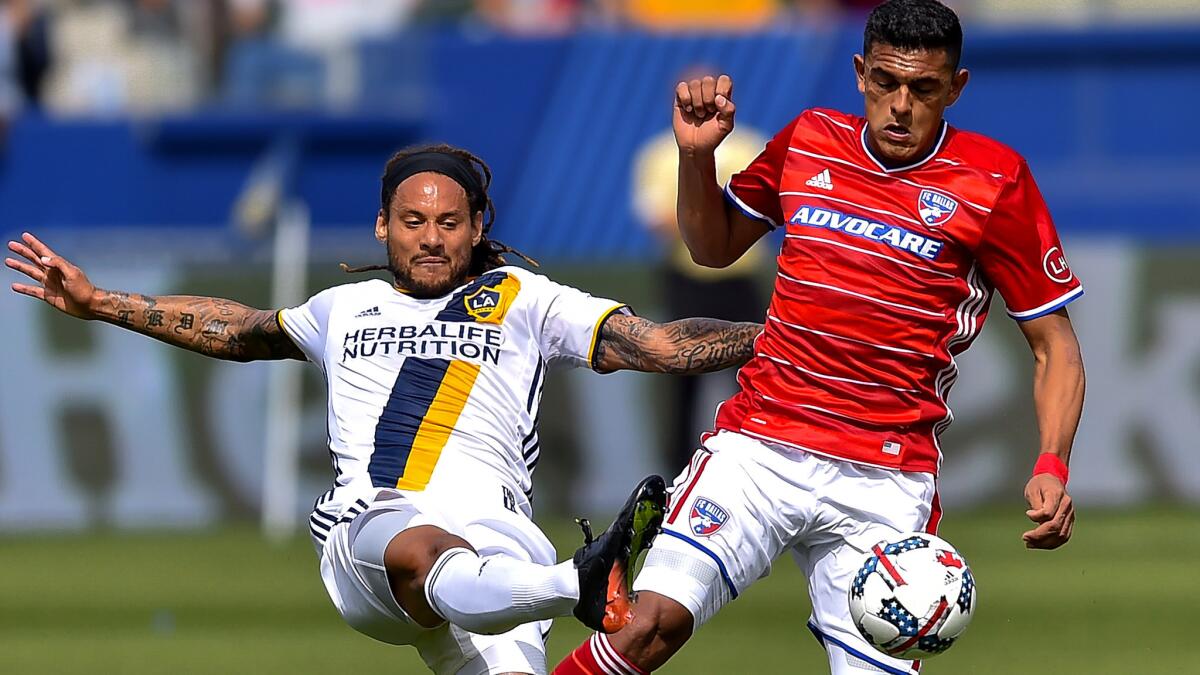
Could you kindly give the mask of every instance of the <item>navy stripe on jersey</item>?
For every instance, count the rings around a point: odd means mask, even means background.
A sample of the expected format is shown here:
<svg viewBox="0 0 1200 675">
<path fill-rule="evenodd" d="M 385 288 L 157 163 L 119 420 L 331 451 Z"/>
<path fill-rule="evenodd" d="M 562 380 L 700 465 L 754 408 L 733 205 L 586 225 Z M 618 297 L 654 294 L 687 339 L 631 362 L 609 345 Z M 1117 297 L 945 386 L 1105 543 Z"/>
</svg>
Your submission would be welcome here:
<svg viewBox="0 0 1200 675">
<path fill-rule="evenodd" d="M 445 359 L 422 359 L 409 357 L 405 360 L 398 374 L 388 400 L 379 418 L 375 431 L 375 449 L 370 459 L 368 470 L 374 487 L 396 487 L 398 481 L 403 474 L 418 431 L 450 365 L 450 361 Z"/>
<path fill-rule="evenodd" d="M 527 471 L 531 476 L 537 465 L 540 455 L 540 441 L 538 432 L 540 425 L 540 406 L 543 388 L 545 383 L 546 371 L 544 360 L 540 356 L 532 380 L 527 402 L 527 410 L 533 418 L 532 425 L 529 431 L 522 440 L 522 452 Z M 530 488 L 524 491 L 527 499 L 532 502 L 533 489 L 531 485 Z"/>
<path fill-rule="evenodd" d="M 328 451 L 335 474 L 335 482 L 340 486 L 343 473 L 339 463 L 338 456 L 331 447 Z"/>
<path fill-rule="evenodd" d="M 339 523 L 344 522 L 350 522 L 368 508 L 367 504 L 361 500 L 357 500 L 354 506 L 353 504 L 338 521 Z"/>
<path fill-rule="evenodd" d="M 540 384 L 541 386 L 544 367 L 544 360 L 540 355 L 535 370 L 532 380 L 527 402 L 527 410 L 532 414 L 535 404 L 540 396 Z"/>
<path fill-rule="evenodd" d="M 522 446 L 523 454 L 528 462 L 529 456 L 536 451 L 539 444 L 538 431 L 540 424 L 540 405 L 542 392 L 544 385 L 546 372 L 543 359 L 539 358 L 532 380 L 527 402 L 527 410 L 533 418 L 531 428 L 522 440 Z M 528 467 L 531 472 L 533 467 Z"/>
<path fill-rule="evenodd" d="M 309 518 L 309 527 L 311 535 L 321 542 L 325 542 L 333 526 L 351 521 L 367 509 L 369 505 L 364 501 L 359 499 L 339 518 L 318 508 L 314 509 Z M 330 492 L 317 499 L 319 503 L 327 498 Z"/>
<path fill-rule="evenodd" d="M 320 542 L 324 543 L 328 537 L 328 533 L 336 523 L 328 523 L 318 518 L 316 512 L 309 517 L 309 529 L 312 536 Z"/>
</svg>

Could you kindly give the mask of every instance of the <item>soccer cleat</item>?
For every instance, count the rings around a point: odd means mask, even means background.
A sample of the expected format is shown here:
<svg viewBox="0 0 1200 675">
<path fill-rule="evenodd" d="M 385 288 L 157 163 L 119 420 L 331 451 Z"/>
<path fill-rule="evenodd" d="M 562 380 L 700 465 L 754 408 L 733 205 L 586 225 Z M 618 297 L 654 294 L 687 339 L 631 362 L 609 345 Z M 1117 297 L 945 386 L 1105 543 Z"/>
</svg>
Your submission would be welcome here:
<svg viewBox="0 0 1200 675">
<path fill-rule="evenodd" d="M 583 530 L 585 542 L 574 554 L 573 561 L 579 576 L 579 598 L 573 614 L 584 624 L 597 632 L 614 633 L 629 623 L 633 616 L 629 579 L 630 571 L 641 555 L 647 551 L 660 531 L 667 500 L 665 481 L 661 476 L 653 475 L 643 480 L 635 489 L 608 529 L 595 538 L 587 519 L 576 520 Z"/>
</svg>

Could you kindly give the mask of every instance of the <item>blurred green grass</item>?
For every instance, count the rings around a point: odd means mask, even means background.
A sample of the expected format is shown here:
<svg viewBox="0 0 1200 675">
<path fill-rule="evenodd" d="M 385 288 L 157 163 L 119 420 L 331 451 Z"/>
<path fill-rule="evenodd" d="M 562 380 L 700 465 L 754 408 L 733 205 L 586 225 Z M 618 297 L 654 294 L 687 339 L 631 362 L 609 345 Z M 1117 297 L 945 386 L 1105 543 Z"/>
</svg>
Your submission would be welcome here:
<svg viewBox="0 0 1200 675">
<path fill-rule="evenodd" d="M 375 643 L 344 626 L 323 594 L 311 546 L 301 538 L 280 547 L 267 546 L 253 529 L 244 527 L 204 533 L 104 534 L 3 537 L 0 550 L 0 672 L 18 674 L 118 674 L 123 675 L 213 673 L 424 672 L 414 651 Z M 1200 512 L 1170 509 L 1081 513 L 1074 542 L 1054 553 L 1024 551 L 1020 542 L 1023 514 L 1017 509 L 950 515 L 941 532 L 965 553 L 976 573 L 980 590 L 978 613 L 970 630 L 952 651 L 928 663 L 922 674 L 1001 674 L 1043 672 L 1057 675 L 1171 673 L 1200 674 L 1200 644 L 1191 633 L 1200 597 Z M 824 655 L 804 627 L 808 605 L 802 577 L 788 559 L 696 635 L 663 673 L 827 673 Z M 552 664 L 587 635 L 571 620 L 561 620 L 552 632 L 549 650 Z M 577 534 L 565 521 L 545 524 L 563 555 L 574 548 Z"/>
</svg>

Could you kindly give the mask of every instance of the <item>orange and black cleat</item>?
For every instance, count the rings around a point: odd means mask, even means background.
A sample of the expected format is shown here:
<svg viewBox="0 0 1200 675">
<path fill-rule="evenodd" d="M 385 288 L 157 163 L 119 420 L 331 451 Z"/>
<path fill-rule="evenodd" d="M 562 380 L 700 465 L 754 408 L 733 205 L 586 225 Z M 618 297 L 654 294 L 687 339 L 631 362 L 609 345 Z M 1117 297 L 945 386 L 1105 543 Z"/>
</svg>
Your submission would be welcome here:
<svg viewBox="0 0 1200 675">
<path fill-rule="evenodd" d="M 660 531 L 667 500 L 665 481 L 661 476 L 651 475 L 637 486 L 611 525 L 598 537 L 593 537 L 589 522 L 585 518 L 577 521 L 584 530 L 585 544 L 575 552 L 573 562 L 578 572 L 580 595 L 573 614 L 590 629 L 605 633 L 613 633 L 627 625 L 633 617 L 629 575 L 638 558 L 647 551 Z"/>
</svg>

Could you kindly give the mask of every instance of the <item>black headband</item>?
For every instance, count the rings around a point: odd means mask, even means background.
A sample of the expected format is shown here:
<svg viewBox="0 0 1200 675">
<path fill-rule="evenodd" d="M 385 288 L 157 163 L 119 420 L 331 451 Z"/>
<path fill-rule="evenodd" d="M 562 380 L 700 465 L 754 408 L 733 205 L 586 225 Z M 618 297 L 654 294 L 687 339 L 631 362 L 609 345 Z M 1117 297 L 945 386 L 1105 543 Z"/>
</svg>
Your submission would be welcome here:
<svg viewBox="0 0 1200 675">
<path fill-rule="evenodd" d="M 486 194 L 482 179 L 471 162 L 464 158 L 438 151 L 417 152 L 396 162 L 388 168 L 382 179 L 381 208 L 386 211 L 396 189 L 406 179 L 419 173 L 432 172 L 444 175 L 458 183 L 466 192 L 472 213 L 483 211 L 486 203 Z"/>
</svg>

